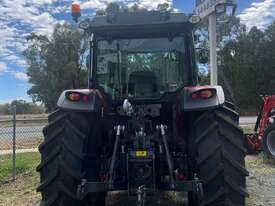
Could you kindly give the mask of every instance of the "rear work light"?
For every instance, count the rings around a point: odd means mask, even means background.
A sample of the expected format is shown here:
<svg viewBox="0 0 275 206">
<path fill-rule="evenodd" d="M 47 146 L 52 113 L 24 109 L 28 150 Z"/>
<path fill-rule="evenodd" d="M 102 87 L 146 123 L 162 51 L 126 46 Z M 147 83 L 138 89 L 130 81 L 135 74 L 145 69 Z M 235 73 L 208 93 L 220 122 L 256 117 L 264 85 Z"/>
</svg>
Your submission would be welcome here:
<svg viewBox="0 0 275 206">
<path fill-rule="evenodd" d="M 196 99 L 200 98 L 204 99 L 208 99 L 212 97 L 216 94 L 216 90 L 212 89 L 206 89 L 198 91 L 197 91 L 191 94 L 192 99 Z"/>
<path fill-rule="evenodd" d="M 80 101 L 81 97 L 81 95 L 80 94 L 75 92 L 70 92 L 72 93 L 68 93 L 67 98 L 71 101 Z"/>
<path fill-rule="evenodd" d="M 87 95 L 81 94 L 77 92 L 68 92 L 66 96 L 69 101 L 76 102 L 80 101 L 87 102 L 89 101 L 89 96 Z"/>
</svg>

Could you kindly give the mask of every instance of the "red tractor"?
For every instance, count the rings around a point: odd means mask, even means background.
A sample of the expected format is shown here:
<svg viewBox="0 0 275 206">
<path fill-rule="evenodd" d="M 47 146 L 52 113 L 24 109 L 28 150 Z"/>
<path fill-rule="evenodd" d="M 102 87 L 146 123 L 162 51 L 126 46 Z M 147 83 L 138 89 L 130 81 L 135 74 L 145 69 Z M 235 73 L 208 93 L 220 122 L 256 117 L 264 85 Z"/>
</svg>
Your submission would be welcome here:
<svg viewBox="0 0 275 206">
<path fill-rule="evenodd" d="M 175 191 L 188 193 L 188 206 L 245 206 L 245 199 L 248 195 L 246 188 L 246 178 L 249 174 L 245 167 L 245 157 L 246 151 L 243 147 L 244 137 L 242 129 L 238 125 L 239 116 L 235 111 L 232 104 L 226 102 L 222 86 L 198 86 L 198 71 L 195 52 L 193 31 L 196 25 L 191 21 L 192 15 L 157 11 L 113 13 L 84 20 L 78 24 L 90 37 L 89 74 L 89 85 L 87 89 L 67 90 L 62 93 L 57 104 L 57 110 L 49 116 L 49 124 L 43 129 L 44 141 L 39 147 L 41 162 L 37 169 L 40 174 L 40 184 L 37 189 L 42 195 L 41 206 L 104 206 L 107 193 L 111 191 L 125 191 L 130 196 L 136 197 L 138 206 L 145 206 L 147 197 L 157 197 L 160 191 Z M 80 16 L 79 4 L 72 8 L 75 19 Z"/>
<path fill-rule="evenodd" d="M 250 153 L 259 151 L 263 150 L 269 157 L 275 159 L 275 121 L 274 123 L 275 115 L 275 95 L 271 95 L 273 96 L 264 96 L 263 99 L 263 103 L 257 119 L 256 124 L 254 129 L 255 133 L 253 134 L 246 134 L 246 145 Z"/>
</svg>

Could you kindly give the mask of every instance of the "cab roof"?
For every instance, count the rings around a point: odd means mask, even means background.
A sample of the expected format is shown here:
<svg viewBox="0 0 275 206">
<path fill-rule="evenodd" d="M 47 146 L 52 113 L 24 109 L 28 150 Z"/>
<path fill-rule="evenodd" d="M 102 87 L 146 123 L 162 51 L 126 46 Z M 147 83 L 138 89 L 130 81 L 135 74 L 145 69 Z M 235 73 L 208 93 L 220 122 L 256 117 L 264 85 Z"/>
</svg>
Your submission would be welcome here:
<svg viewBox="0 0 275 206">
<path fill-rule="evenodd" d="M 168 33 L 172 35 L 192 30 L 193 26 L 189 21 L 189 16 L 185 14 L 181 13 L 176 13 L 153 11 L 144 11 L 140 12 L 130 12 L 118 13 L 110 14 L 106 16 L 97 16 L 90 20 L 89 25 L 90 25 L 89 30 L 92 33 L 98 34 L 100 36 L 109 36 L 113 37 L 120 36 L 144 36 L 148 35 L 151 36 L 159 35 L 163 35 L 167 36 Z"/>
</svg>

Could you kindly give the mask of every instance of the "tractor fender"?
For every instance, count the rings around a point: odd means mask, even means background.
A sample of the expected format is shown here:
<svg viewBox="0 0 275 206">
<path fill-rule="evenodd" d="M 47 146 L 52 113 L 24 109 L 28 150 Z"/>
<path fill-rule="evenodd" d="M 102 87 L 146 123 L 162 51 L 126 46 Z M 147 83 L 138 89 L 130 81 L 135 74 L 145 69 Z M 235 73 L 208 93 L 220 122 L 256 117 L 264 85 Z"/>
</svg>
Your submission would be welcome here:
<svg viewBox="0 0 275 206">
<path fill-rule="evenodd" d="M 183 111 L 198 111 L 207 110 L 215 108 L 222 106 L 225 102 L 225 97 L 224 92 L 221 86 L 195 86 L 193 87 L 185 87 L 182 92 L 180 101 L 181 103 L 181 107 Z M 196 94 L 198 94 L 203 91 L 212 91 L 213 95 L 211 97 L 207 98 L 197 97 L 199 98 L 195 98 L 191 95 Z"/>
<path fill-rule="evenodd" d="M 78 89 L 74 90 L 67 90 L 63 91 L 59 98 L 57 103 L 57 107 L 63 110 L 75 111 L 80 112 L 99 112 L 104 108 L 108 109 L 107 98 L 107 96 L 98 90 L 94 89 Z M 70 100 L 69 95 L 72 93 L 80 95 L 80 99 L 74 101 Z"/>
</svg>

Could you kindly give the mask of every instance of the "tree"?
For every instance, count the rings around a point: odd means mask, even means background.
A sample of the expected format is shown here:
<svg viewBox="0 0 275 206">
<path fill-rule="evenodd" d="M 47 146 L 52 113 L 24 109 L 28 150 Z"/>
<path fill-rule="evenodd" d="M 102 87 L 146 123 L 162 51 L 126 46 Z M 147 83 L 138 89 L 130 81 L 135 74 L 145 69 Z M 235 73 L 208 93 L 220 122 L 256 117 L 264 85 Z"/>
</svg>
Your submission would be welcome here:
<svg viewBox="0 0 275 206">
<path fill-rule="evenodd" d="M 29 77 L 29 82 L 32 86 L 28 93 L 32 98 L 34 102 L 43 102 L 48 111 L 51 111 L 55 108 L 57 100 L 61 92 L 66 89 L 84 88 L 87 84 L 87 68 L 85 67 L 88 45 L 88 36 L 71 25 L 66 24 L 62 25 L 59 24 L 55 26 L 53 36 L 50 38 L 42 35 L 38 35 L 33 33 L 28 36 L 27 39 L 30 44 L 24 53 L 28 63 L 30 65 L 27 69 L 27 73 Z M 132 12 L 144 10 L 146 9 L 140 7 L 136 4 L 129 8 L 124 6 L 124 5 L 113 2 L 107 5 L 106 9 L 97 11 L 95 15 L 103 15 L 120 12 Z M 169 10 L 170 6 L 167 4 L 160 4 L 157 9 L 163 11 Z"/>
<path fill-rule="evenodd" d="M 222 61 L 222 65 L 221 69 L 232 87 L 238 106 L 245 111 L 257 111 L 261 102 L 260 94 L 275 94 L 275 79 L 275 60 L 274 56 L 275 48 L 275 24 L 273 23 L 264 31 L 259 30 L 258 28 L 254 27 L 248 32 L 240 32 L 238 36 L 227 44 L 225 46 L 221 51 Z"/>
<path fill-rule="evenodd" d="M 66 24 L 62 25 L 56 25 L 54 32 L 51 38 L 41 35 L 31 34 L 27 39 L 30 44 L 24 53 L 28 63 L 30 65 L 27 69 L 27 73 L 29 77 L 29 81 L 32 85 L 32 86 L 28 93 L 32 98 L 34 102 L 40 101 L 44 103 L 46 108 L 50 111 L 54 109 L 58 98 L 61 92 L 66 89 L 86 88 L 87 82 L 86 61 L 88 42 L 88 38 L 84 33 L 74 28 L 71 25 Z"/>
<path fill-rule="evenodd" d="M 222 86 L 224 90 L 227 101 L 236 102 L 235 94 L 230 81 L 227 74 L 229 72 L 224 70 L 223 52 L 222 52 L 226 45 L 233 41 L 234 42 L 237 38 L 245 33 L 245 26 L 240 23 L 240 19 L 234 16 L 220 15 L 217 20 L 217 40 L 218 62 L 218 84 Z M 209 50 L 209 39 L 208 26 L 208 22 L 202 22 L 197 28 L 195 32 L 198 40 L 195 45 L 198 48 Z M 205 72 L 206 68 L 210 68 L 209 64 L 207 64 L 200 68 L 204 71 L 199 71 L 200 84 L 210 84 L 210 75 Z"/>
<path fill-rule="evenodd" d="M 125 12 L 134 12 L 143 11 L 147 11 L 147 8 L 141 7 L 136 3 L 129 7 L 124 5 L 125 4 L 120 4 L 116 2 L 110 2 L 105 9 L 100 9 L 96 11 L 96 15 L 99 16 L 106 15 L 114 13 Z M 173 8 L 167 3 L 161 3 L 163 4 L 158 4 L 157 8 L 154 10 L 161 11 L 173 11 Z"/>
<path fill-rule="evenodd" d="M 11 109 L 10 104 L 1 104 L 0 107 L 0 115 L 10 115 L 11 113 Z"/>
<path fill-rule="evenodd" d="M 19 114 L 40 114 L 45 112 L 45 111 L 43 107 L 44 106 L 40 106 L 36 104 L 27 102 L 24 100 L 15 100 L 10 104 L 4 104 L 0 105 L 0 114 L 3 115 L 11 115 L 12 113 L 12 107 L 15 106 L 16 106 L 16 113 Z"/>
<path fill-rule="evenodd" d="M 218 20 L 217 34 L 218 48 L 218 60 L 219 84 L 223 86 L 227 99 L 235 102 L 242 111 L 250 111 L 254 112 L 258 110 L 261 100 L 260 95 L 265 94 L 275 94 L 275 54 L 275 22 L 268 27 L 264 32 L 255 27 L 251 28 L 248 32 L 246 26 L 241 24 L 239 18 L 222 16 Z M 207 24 L 201 24 L 196 33 L 199 37 L 200 41 L 196 45 L 197 47 L 209 49 Z M 208 77 L 204 72 L 200 72 L 200 79 L 208 81 Z"/>
</svg>

